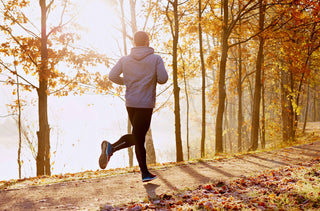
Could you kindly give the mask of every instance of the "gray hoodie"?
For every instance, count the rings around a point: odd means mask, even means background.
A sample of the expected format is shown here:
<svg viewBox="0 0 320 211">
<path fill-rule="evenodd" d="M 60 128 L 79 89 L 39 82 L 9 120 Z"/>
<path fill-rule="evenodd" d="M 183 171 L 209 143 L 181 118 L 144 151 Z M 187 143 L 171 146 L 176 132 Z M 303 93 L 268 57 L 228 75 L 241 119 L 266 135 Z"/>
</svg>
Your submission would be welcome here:
<svg viewBox="0 0 320 211">
<path fill-rule="evenodd" d="M 156 99 L 156 87 L 157 83 L 162 84 L 166 83 L 168 79 L 168 75 L 165 69 L 164 64 L 162 58 L 158 55 L 154 54 L 154 49 L 150 47 L 144 46 L 138 46 L 131 49 L 130 55 L 122 57 L 117 63 L 111 70 L 109 74 L 109 79 L 113 82 L 117 84 L 126 86 L 126 91 L 125 95 L 127 107 L 144 108 L 154 108 Z"/>
</svg>

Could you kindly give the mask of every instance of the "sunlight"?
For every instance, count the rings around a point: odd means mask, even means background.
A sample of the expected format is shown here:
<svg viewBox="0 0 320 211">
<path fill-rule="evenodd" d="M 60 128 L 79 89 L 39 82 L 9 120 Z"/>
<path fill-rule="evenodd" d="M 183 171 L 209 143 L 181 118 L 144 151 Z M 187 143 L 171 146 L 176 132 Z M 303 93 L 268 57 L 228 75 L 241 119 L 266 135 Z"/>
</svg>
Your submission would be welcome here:
<svg viewBox="0 0 320 211">
<path fill-rule="evenodd" d="M 114 43 L 113 39 L 113 35 L 117 32 L 115 28 L 117 24 L 118 20 L 117 16 L 115 13 L 115 9 L 105 1 L 101 0 L 92 0 L 90 1 L 83 1 L 79 4 L 80 8 L 79 15 L 79 24 L 84 27 L 86 31 L 82 33 L 83 41 L 87 43 L 92 47 L 100 51 L 105 51 L 110 48 L 113 48 L 112 43 Z"/>
</svg>

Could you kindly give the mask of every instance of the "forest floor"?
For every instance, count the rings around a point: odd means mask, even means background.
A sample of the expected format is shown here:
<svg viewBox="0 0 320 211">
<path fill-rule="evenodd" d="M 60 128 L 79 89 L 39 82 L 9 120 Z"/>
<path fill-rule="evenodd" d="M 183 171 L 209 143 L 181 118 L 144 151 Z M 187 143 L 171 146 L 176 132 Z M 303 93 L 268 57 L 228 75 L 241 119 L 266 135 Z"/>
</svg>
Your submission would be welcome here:
<svg viewBox="0 0 320 211">
<path fill-rule="evenodd" d="M 233 180 L 241 178 L 247 178 L 253 175 L 280 168 L 287 168 L 290 166 L 305 162 L 310 162 L 315 159 L 320 162 L 320 123 L 315 124 L 308 124 L 307 135 L 296 145 L 276 150 L 250 153 L 239 155 L 178 163 L 173 163 L 157 165 L 151 167 L 151 171 L 159 177 L 155 180 L 148 183 L 142 183 L 140 174 L 136 167 L 132 168 L 81 172 L 76 174 L 54 175 L 50 177 L 43 177 L 29 178 L 18 180 L 0 181 L 0 210 L 86 210 L 96 210 L 140 202 L 168 197 L 170 199 L 172 195 L 184 191 L 190 190 L 209 183 L 219 184 L 220 183 L 225 184 Z M 137 208 L 132 210 L 140 210 L 141 206 Z M 211 186 L 205 188 L 211 190 Z"/>
</svg>

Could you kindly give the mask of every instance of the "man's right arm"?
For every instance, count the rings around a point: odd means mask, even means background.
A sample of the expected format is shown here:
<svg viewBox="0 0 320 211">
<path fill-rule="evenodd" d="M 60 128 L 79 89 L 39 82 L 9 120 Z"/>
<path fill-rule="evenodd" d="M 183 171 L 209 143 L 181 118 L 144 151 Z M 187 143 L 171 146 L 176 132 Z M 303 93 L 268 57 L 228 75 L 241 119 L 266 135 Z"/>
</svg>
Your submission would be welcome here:
<svg viewBox="0 0 320 211">
<path fill-rule="evenodd" d="M 117 63 L 111 70 L 109 74 L 109 80 L 110 80 L 115 83 L 119 85 L 124 85 L 123 79 L 124 78 L 120 76 L 122 73 L 122 69 L 121 58 Z"/>
</svg>

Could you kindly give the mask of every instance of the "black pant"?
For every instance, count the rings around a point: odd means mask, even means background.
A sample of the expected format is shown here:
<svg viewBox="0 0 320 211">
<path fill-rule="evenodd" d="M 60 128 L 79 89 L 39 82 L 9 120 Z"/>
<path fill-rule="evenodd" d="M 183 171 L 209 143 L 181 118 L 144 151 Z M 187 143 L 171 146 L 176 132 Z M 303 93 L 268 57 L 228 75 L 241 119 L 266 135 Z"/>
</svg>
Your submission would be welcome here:
<svg viewBox="0 0 320 211">
<path fill-rule="evenodd" d="M 148 170 L 146 162 L 145 138 L 147 132 L 150 126 L 153 109 L 151 108 L 139 108 L 127 107 L 127 110 L 129 118 L 133 128 L 132 130 L 132 134 L 127 134 L 121 137 L 116 143 L 112 144 L 113 152 L 115 152 L 122 149 L 130 147 L 134 145 L 135 145 L 135 151 L 137 160 L 142 174 L 146 174 L 149 173 Z"/>
</svg>

